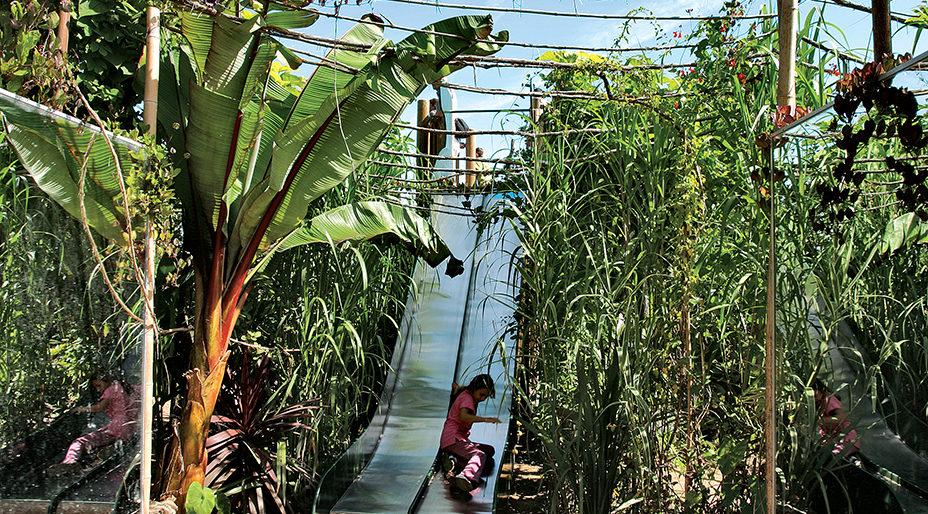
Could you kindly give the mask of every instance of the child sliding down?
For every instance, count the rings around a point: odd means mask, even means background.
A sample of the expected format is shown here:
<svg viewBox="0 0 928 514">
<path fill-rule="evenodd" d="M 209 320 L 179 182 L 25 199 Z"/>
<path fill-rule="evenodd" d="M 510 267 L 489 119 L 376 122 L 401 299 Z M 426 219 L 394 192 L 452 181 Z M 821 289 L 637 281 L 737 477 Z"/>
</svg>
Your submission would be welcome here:
<svg viewBox="0 0 928 514">
<path fill-rule="evenodd" d="M 109 419 L 109 423 L 105 426 L 84 435 L 72 442 L 62 463 L 55 466 L 51 470 L 53 474 L 64 474 L 79 469 L 79 459 L 87 452 L 95 450 L 111 444 L 119 440 L 125 440 L 132 436 L 135 430 L 135 418 L 137 414 L 137 400 L 131 392 L 125 391 L 120 382 L 107 372 L 103 372 L 93 376 L 90 383 L 98 393 L 102 393 L 99 401 L 95 405 L 77 407 L 72 411 L 89 413 L 104 412 Z"/>
<path fill-rule="evenodd" d="M 473 442 L 469 440 L 470 428 L 474 422 L 501 423 L 497 417 L 481 417 L 476 415 L 477 404 L 489 397 L 495 397 L 495 390 L 492 378 L 486 374 L 476 375 L 466 388 L 461 388 L 455 384 L 452 395 L 452 404 L 443 428 L 440 443 L 440 450 L 463 458 L 466 463 L 465 469 L 450 479 L 453 487 L 465 492 L 471 492 L 479 482 L 483 468 L 487 461 L 495 452 L 493 446 Z"/>
</svg>

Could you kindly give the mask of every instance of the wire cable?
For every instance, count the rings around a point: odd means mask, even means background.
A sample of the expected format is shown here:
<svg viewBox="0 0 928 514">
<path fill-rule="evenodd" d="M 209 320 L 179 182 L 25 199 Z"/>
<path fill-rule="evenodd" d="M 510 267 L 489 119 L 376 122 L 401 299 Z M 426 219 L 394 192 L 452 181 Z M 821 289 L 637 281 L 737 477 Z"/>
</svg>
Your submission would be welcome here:
<svg viewBox="0 0 928 514">
<path fill-rule="evenodd" d="M 584 13 L 574 13 L 568 12 L 510 8 L 490 6 L 475 6 L 424 1 L 425 0 L 389 0 L 395 2 L 427 6 L 439 8 L 476 10 L 552 16 L 606 19 L 635 20 L 650 20 L 673 21 L 698 20 L 756 19 L 776 18 L 777 14 L 742 15 L 728 16 L 662 16 L 640 15 L 627 15 Z"/>
</svg>

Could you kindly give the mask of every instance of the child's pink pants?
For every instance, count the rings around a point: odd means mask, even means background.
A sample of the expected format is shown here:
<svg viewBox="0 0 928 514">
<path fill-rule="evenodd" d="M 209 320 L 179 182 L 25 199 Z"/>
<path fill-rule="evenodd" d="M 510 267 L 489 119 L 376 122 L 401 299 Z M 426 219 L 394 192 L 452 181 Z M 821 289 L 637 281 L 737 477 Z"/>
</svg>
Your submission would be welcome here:
<svg viewBox="0 0 928 514">
<path fill-rule="evenodd" d="M 495 454 L 495 450 L 491 445 L 479 443 L 475 443 L 466 441 L 458 441 L 442 449 L 443 450 L 468 460 L 464 470 L 460 473 L 467 479 L 476 484 L 480 478 L 487 459 Z"/>
<path fill-rule="evenodd" d="M 118 438 L 105 432 L 106 428 L 105 426 L 78 438 L 70 445 L 63 463 L 68 464 L 72 464 L 77 463 L 83 452 L 106 446 L 115 442 Z"/>
</svg>

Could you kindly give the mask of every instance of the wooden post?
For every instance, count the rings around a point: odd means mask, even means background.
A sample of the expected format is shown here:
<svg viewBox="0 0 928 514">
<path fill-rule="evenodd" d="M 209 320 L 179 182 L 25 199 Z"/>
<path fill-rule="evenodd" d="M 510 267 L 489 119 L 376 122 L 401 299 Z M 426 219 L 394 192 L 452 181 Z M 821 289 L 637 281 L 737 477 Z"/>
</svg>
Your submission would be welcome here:
<svg viewBox="0 0 928 514">
<path fill-rule="evenodd" d="M 541 98 L 536 96 L 532 96 L 530 102 L 530 116 L 532 124 L 532 132 L 538 132 L 538 125 L 541 115 Z M 537 136 L 533 136 L 529 141 L 533 151 L 537 153 L 538 150 L 537 145 Z M 537 88 L 533 91 L 538 92 Z"/>
<path fill-rule="evenodd" d="M 776 223 L 775 212 L 775 195 L 774 150 L 771 144 L 768 163 L 770 170 L 769 197 L 770 206 L 769 219 L 769 237 L 767 291 L 766 320 L 765 361 L 765 453 L 766 457 L 765 472 L 767 514 L 776 514 L 776 490 L 777 486 L 776 469 L 776 460 L 777 456 L 776 445 L 776 353 L 775 330 L 775 232 Z"/>
<path fill-rule="evenodd" d="M 62 62 L 67 59 L 67 55 L 69 42 L 69 32 L 68 27 L 72 6 L 70 0 L 62 0 L 59 5 L 59 23 L 57 29 L 57 35 L 59 42 L 59 49 Z"/>
<path fill-rule="evenodd" d="M 429 114 L 429 101 L 425 99 L 419 99 L 417 105 L 417 126 L 424 127 Z M 430 142 L 430 133 L 425 131 L 417 131 L 417 145 L 418 153 L 423 154 L 429 154 Z M 417 160 L 417 165 L 423 167 L 429 166 L 428 158 L 420 157 Z M 417 173 L 422 170 L 417 170 Z"/>
<path fill-rule="evenodd" d="M 157 118 L 158 89 L 160 74 L 160 9 L 151 5 L 147 9 L 146 74 L 143 105 L 143 122 L 148 125 L 148 133 L 153 136 L 156 134 Z"/>
<path fill-rule="evenodd" d="M 765 421 L 764 425 L 766 509 L 767 514 L 775 514 L 777 503 L 777 485 L 776 468 L 777 464 L 776 415 L 776 354 L 775 331 L 775 229 L 776 222 L 775 209 L 774 152 L 771 144 L 767 163 L 770 168 L 769 193 L 770 197 L 768 275 L 767 280 L 766 331 L 765 348 Z M 798 0 L 778 0 L 778 15 L 779 61 L 777 91 L 777 107 L 788 106 L 791 114 L 795 112 L 796 102 L 795 73 L 798 18 Z"/>
<path fill-rule="evenodd" d="M 530 111 L 531 121 L 537 124 L 541 116 L 541 98 L 534 95 L 531 99 L 531 106 Z"/>
<path fill-rule="evenodd" d="M 155 240 L 156 234 L 150 218 L 146 228 L 144 245 L 145 283 L 142 288 L 144 299 L 144 320 L 142 374 L 143 375 L 140 471 L 141 513 L 148 514 L 149 510 L 152 479 L 151 475 L 153 432 L 153 409 L 154 399 L 153 370 L 156 323 L 154 308 L 155 266 L 156 253 Z M 160 11 L 157 7 L 149 6 L 146 15 L 147 34 L 146 51 L 146 77 L 143 106 L 143 120 L 148 126 L 148 132 L 152 137 L 156 137 L 159 75 L 160 63 Z"/>
<path fill-rule="evenodd" d="M 477 167 L 476 161 L 466 160 L 466 168 L 467 172 L 465 176 L 465 183 L 467 187 L 472 187 L 475 185 L 477 177 L 475 171 Z M 476 135 L 468 135 L 466 139 L 466 154 L 467 158 L 476 158 Z"/>
<path fill-rule="evenodd" d="M 796 102 L 795 70 L 797 55 L 798 0 L 778 0 L 778 17 L 779 59 L 777 91 L 777 106 L 789 105 L 791 113 L 795 110 Z"/>
<path fill-rule="evenodd" d="M 892 55 L 891 32 L 890 0 L 872 0 L 873 35 L 874 37 L 874 61 L 881 61 L 884 57 Z"/>
<path fill-rule="evenodd" d="M 142 424 L 140 468 L 141 514 L 147 514 L 149 510 L 151 483 L 151 479 L 153 408 L 153 370 L 156 320 L 153 311 L 155 277 L 155 259 L 156 253 L 154 228 L 149 220 L 145 235 L 144 246 L 145 283 L 142 292 L 144 299 L 143 365 Z"/>
</svg>

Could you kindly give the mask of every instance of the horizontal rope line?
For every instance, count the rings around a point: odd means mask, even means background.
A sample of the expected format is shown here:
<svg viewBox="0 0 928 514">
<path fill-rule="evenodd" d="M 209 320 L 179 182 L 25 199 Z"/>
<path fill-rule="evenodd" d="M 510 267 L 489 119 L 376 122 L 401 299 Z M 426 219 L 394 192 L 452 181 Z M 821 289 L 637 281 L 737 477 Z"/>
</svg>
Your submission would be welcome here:
<svg viewBox="0 0 928 514">
<path fill-rule="evenodd" d="M 665 16 L 598 14 L 594 13 L 574 13 L 559 11 L 551 11 L 527 9 L 522 9 L 488 6 L 474 6 L 423 1 L 424 0 L 389 0 L 395 2 L 429 6 L 440 8 L 477 10 L 553 16 L 610 19 L 637 20 L 711 20 L 742 19 L 762 19 L 775 18 L 777 14 L 757 15 L 717 16 Z"/>
</svg>

